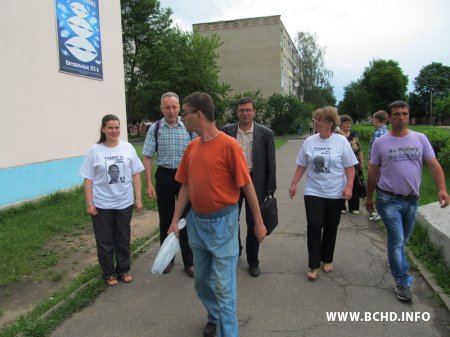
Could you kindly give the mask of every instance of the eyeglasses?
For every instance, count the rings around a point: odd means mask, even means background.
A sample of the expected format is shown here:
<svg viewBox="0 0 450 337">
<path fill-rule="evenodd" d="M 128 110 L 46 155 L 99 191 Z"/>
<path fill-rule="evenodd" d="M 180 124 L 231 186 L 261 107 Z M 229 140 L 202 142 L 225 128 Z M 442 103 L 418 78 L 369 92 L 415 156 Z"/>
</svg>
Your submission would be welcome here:
<svg viewBox="0 0 450 337">
<path fill-rule="evenodd" d="M 237 109 L 238 113 L 249 113 L 254 111 L 254 109 L 238 109 L 238 111 Z"/>
<path fill-rule="evenodd" d="M 315 122 L 327 122 L 329 121 L 325 118 L 319 117 L 315 117 L 313 118 Z"/>
<path fill-rule="evenodd" d="M 193 113 L 195 113 L 199 110 L 194 110 L 196 111 L 183 111 L 181 115 L 183 117 L 188 116 L 186 115 Z"/>
</svg>

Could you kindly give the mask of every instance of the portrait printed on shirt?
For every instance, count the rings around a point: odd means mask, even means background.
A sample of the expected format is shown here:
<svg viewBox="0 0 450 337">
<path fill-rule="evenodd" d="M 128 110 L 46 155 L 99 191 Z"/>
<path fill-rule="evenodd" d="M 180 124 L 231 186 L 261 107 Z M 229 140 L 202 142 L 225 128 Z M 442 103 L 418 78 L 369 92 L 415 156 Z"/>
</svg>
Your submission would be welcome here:
<svg viewBox="0 0 450 337">
<path fill-rule="evenodd" d="M 109 184 L 124 183 L 125 183 L 125 172 L 124 168 L 123 157 L 121 156 L 111 156 L 109 157 L 105 157 L 106 178 L 107 178 Z"/>
<path fill-rule="evenodd" d="M 319 173 L 330 173 L 330 168 L 329 170 L 330 162 L 330 148 L 322 147 L 314 147 L 313 156 L 313 160 L 314 172 Z"/>
</svg>

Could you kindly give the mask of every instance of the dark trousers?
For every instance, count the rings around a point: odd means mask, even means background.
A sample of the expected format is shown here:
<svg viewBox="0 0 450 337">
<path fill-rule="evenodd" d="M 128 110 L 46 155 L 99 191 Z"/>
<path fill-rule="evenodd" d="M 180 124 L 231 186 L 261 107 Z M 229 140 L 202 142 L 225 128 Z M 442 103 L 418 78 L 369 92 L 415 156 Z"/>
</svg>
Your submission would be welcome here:
<svg viewBox="0 0 450 337">
<path fill-rule="evenodd" d="M 165 239 L 172 220 L 175 208 L 176 199 L 182 185 L 175 180 L 176 169 L 169 169 L 162 167 L 158 167 L 155 176 L 157 201 L 159 218 L 160 238 L 160 244 L 162 244 Z M 179 231 L 179 238 L 183 262 L 185 267 L 189 267 L 193 265 L 193 257 L 191 249 L 188 242 L 188 236 L 186 227 Z M 181 218 L 186 218 L 186 215 L 190 208 L 190 204 L 188 204 L 183 212 Z"/>
<path fill-rule="evenodd" d="M 330 199 L 313 196 L 304 196 L 305 205 L 307 220 L 307 241 L 309 260 L 308 268 L 315 269 L 320 267 L 320 262 L 331 263 L 333 260 L 336 238 L 339 221 L 340 223 L 342 199 Z"/>
<path fill-rule="evenodd" d="M 258 257 L 259 251 L 259 246 L 260 244 L 256 237 L 254 232 L 255 224 L 251 209 L 243 191 L 241 188 L 240 198 L 238 202 L 239 210 L 239 218 L 241 211 L 243 202 L 245 199 L 246 221 L 247 225 L 246 248 L 246 252 L 247 260 L 249 267 L 255 267 L 259 266 L 259 261 Z M 239 251 L 241 254 L 242 248 L 240 233 L 240 228 L 239 230 Z"/>
<path fill-rule="evenodd" d="M 130 270 L 130 240 L 131 232 L 130 225 L 132 214 L 133 205 L 121 210 L 96 208 L 98 213 L 97 215 L 91 217 L 96 241 L 98 259 L 102 270 L 102 277 L 106 279 L 110 276 L 115 275 L 119 277 L 126 273 Z M 114 268 L 114 256 L 116 261 L 116 265 Z"/>
<path fill-rule="evenodd" d="M 355 175 L 353 185 L 352 194 L 352 198 L 348 200 L 348 204 L 349 212 L 355 211 L 359 211 L 360 206 L 359 189 L 359 165 L 355 165 Z M 342 210 L 346 210 L 346 200 L 342 198 Z"/>
</svg>

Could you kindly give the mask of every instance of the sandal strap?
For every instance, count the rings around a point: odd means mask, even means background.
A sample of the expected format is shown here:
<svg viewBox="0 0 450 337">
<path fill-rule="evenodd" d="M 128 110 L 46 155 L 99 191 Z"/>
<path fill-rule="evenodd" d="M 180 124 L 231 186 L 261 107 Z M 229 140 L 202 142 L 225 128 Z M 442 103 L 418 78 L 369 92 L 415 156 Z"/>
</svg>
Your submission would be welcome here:
<svg viewBox="0 0 450 337">
<path fill-rule="evenodd" d="M 110 275 L 112 276 L 110 276 L 104 281 L 110 286 L 118 285 L 117 284 L 118 282 L 116 276 Z"/>
<path fill-rule="evenodd" d="M 133 280 L 133 276 L 131 274 L 127 273 L 126 273 L 122 275 L 121 274 L 120 278 L 122 281 L 128 283 L 132 281 Z"/>
</svg>

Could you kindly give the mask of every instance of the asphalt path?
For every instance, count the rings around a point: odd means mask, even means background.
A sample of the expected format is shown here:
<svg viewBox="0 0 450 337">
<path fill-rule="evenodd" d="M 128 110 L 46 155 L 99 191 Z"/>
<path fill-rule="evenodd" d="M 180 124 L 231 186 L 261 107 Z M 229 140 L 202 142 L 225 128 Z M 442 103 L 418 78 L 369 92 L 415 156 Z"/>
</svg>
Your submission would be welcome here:
<svg viewBox="0 0 450 337">
<path fill-rule="evenodd" d="M 413 271 L 416 280 L 413 287 L 414 301 L 408 305 L 398 301 L 394 292 L 394 282 L 387 265 L 385 234 L 378 224 L 369 221 L 367 213 L 362 209 L 361 215 L 346 214 L 342 216 L 337 239 L 334 262 L 335 270 L 328 274 L 321 272 L 318 280 L 311 282 L 306 279 L 307 265 L 306 223 L 302 192 L 292 201 L 288 195 L 288 189 L 295 167 L 295 158 L 303 140 L 293 139 L 277 150 L 277 193 L 279 212 L 279 227 L 261 244 L 260 255 L 261 276 L 253 279 L 248 273 L 245 252 L 238 262 L 238 315 L 241 337 L 356 336 L 409 336 L 450 336 L 450 317 L 448 311 L 440 304 L 427 284 L 418 272 Z M 115 287 L 109 288 L 90 306 L 75 314 L 54 331 L 52 336 L 119 337 L 191 337 L 202 336 L 202 330 L 206 322 L 206 312 L 195 293 L 192 280 L 183 273 L 181 257 L 177 256 L 175 267 L 170 274 L 157 276 L 151 274 L 150 269 L 160 245 L 156 242 L 146 252 L 133 262 L 131 271 L 136 278 L 132 284 L 121 283 Z M 241 233 L 247 232 L 243 224 Z M 303 178 L 298 190 L 302 190 Z"/>
</svg>

